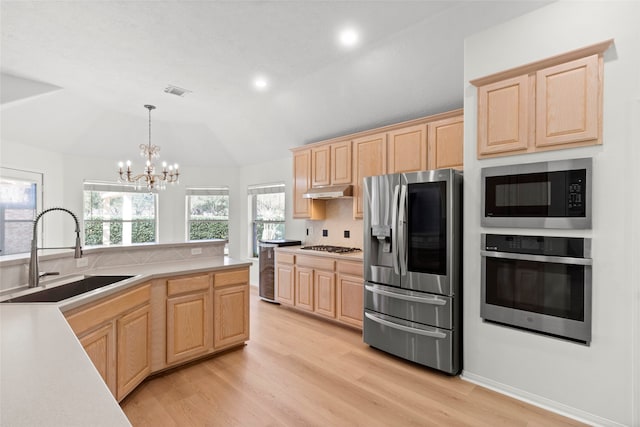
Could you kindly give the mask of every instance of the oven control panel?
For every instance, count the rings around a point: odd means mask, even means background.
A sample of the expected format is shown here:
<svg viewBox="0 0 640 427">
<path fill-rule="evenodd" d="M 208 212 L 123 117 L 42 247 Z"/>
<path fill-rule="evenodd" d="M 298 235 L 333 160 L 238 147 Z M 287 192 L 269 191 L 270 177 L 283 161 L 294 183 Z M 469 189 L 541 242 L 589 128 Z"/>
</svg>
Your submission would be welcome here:
<svg viewBox="0 0 640 427">
<path fill-rule="evenodd" d="M 585 238 L 580 238 L 537 236 L 511 235 L 493 234 L 486 234 L 485 245 L 485 250 L 489 251 L 538 255 L 570 257 L 581 258 L 585 257 Z"/>
</svg>

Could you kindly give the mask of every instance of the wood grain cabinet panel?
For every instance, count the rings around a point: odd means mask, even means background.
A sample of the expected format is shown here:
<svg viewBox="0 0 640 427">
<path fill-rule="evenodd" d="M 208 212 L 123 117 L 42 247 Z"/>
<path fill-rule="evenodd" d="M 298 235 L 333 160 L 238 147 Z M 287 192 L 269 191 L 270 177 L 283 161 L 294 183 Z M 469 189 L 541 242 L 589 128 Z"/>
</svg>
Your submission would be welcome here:
<svg viewBox="0 0 640 427">
<path fill-rule="evenodd" d="M 427 159 L 428 155 L 427 148 L 427 125 L 422 124 L 388 132 L 388 173 L 398 173 L 419 171 L 427 169 Z"/>
<path fill-rule="evenodd" d="M 116 334 L 114 322 L 110 322 L 98 329 L 80 336 L 79 340 L 87 354 L 100 374 L 106 384 L 114 397 L 116 397 Z"/>
<path fill-rule="evenodd" d="M 346 184 L 352 184 L 352 145 L 351 141 L 343 141 L 345 142 L 334 143 L 330 145 L 330 158 L 331 180 L 331 185 Z"/>
<path fill-rule="evenodd" d="M 249 339 L 249 285 L 247 283 L 243 285 L 236 285 L 214 290 L 214 348 L 218 349 L 242 343 Z"/>
<path fill-rule="evenodd" d="M 337 316 L 338 320 L 356 327 L 362 328 L 363 324 L 363 312 L 364 308 L 363 301 L 364 297 L 363 292 L 363 281 L 362 277 L 353 276 L 338 274 L 338 286 Z"/>
<path fill-rule="evenodd" d="M 170 364 L 205 353 L 212 347 L 212 307 L 211 292 L 209 288 L 205 290 L 190 294 L 167 298 L 167 327 L 166 331 L 167 343 L 166 363 Z"/>
<path fill-rule="evenodd" d="M 321 315 L 332 318 L 336 318 L 336 309 L 335 275 L 333 271 L 314 270 L 314 312 Z"/>
<path fill-rule="evenodd" d="M 591 56 L 540 70 L 536 74 L 536 137 L 535 146 L 541 147 L 599 139 L 599 104 L 600 87 L 598 55 Z"/>
<path fill-rule="evenodd" d="M 331 183 L 330 173 L 331 169 L 330 165 L 331 161 L 331 151 L 330 146 L 322 146 L 311 149 L 311 156 L 312 160 L 311 164 L 312 178 L 312 187 L 325 186 Z"/>
<path fill-rule="evenodd" d="M 478 156 L 511 152 L 526 151 L 528 146 L 528 140 L 530 110 L 529 87 L 530 83 L 528 75 L 523 75 L 486 85 L 478 88 Z"/>
<path fill-rule="evenodd" d="M 354 192 L 354 218 L 363 218 L 363 198 L 362 189 L 364 177 L 380 175 L 386 174 L 387 156 L 387 133 L 376 134 L 356 139 L 353 141 L 354 163 L 353 172 L 355 177 Z"/>
<path fill-rule="evenodd" d="M 434 169 L 451 168 L 462 169 L 463 165 L 464 135 L 464 129 L 463 116 L 459 116 L 428 123 L 428 169 Z"/>
<path fill-rule="evenodd" d="M 293 195 L 294 199 L 293 206 L 293 218 L 309 218 L 311 213 L 310 199 L 305 199 L 301 196 L 311 187 L 311 150 L 297 151 L 293 155 Z"/>
<path fill-rule="evenodd" d="M 278 263 L 276 266 L 276 278 L 277 300 L 282 304 L 293 306 L 294 304 L 294 267 L 290 264 L 284 264 Z"/>
<path fill-rule="evenodd" d="M 150 305 L 147 304 L 122 317 L 117 320 L 117 399 L 121 400 L 151 373 L 150 335 Z"/>
<path fill-rule="evenodd" d="M 295 307 L 309 311 L 313 311 L 314 307 L 313 296 L 314 298 L 313 279 L 313 268 L 299 267 L 295 266 Z"/>
</svg>

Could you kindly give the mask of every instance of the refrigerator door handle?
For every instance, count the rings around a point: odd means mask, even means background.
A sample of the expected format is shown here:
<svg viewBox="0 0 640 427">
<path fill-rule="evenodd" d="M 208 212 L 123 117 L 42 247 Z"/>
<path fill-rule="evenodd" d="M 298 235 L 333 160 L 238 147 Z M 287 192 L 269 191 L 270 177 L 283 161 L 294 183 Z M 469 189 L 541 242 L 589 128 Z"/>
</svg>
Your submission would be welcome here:
<svg viewBox="0 0 640 427">
<path fill-rule="evenodd" d="M 395 292 L 374 288 L 373 286 L 365 285 L 365 289 L 369 292 L 402 300 L 411 302 L 415 302 L 427 304 L 434 305 L 442 306 L 447 304 L 447 300 L 441 298 L 435 297 L 423 297 L 403 294 Z"/>
<path fill-rule="evenodd" d="M 397 223 L 398 233 L 398 251 L 400 262 L 400 272 L 403 276 L 407 271 L 407 253 L 406 230 L 407 189 L 407 185 L 402 185 L 400 193 L 399 210 L 398 225 Z"/>
<path fill-rule="evenodd" d="M 399 228 L 397 218 L 398 220 L 399 191 L 399 185 L 395 185 L 392 202 L 392 228 L 391 237 L 393 269 L 395 274 L 398 275 L 400 274 L 399 260 L 398 243 L 398 234 Z"/>
<path fill-rule="evenodd" d="M 400 330 L 406 332 L 429 337 L 437 339 L 443 339 L 447 337 L 445 333 L 414 328 L 402 325 L 389 321 L 380 318 L 369 313 L 365 312 L 365 316 L 372 321 L 391 328 Z"/>
</svg>

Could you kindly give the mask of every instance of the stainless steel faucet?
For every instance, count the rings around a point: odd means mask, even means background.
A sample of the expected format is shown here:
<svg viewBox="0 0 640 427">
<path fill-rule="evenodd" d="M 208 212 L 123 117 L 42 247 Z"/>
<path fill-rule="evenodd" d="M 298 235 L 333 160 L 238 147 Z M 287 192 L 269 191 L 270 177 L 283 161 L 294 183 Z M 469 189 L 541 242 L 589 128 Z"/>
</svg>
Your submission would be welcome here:
<svg viewBox="0 0 640 427">
<path fill-rule="evenodd" d="M 55 207 L 42 211 L 35 219 L 33 227 L 33 235 L 31 245 L 31 253 L 29 267 L 29 275 L 28 288 L 38 287 L 40 276 L 38 265 L 38 249 L 74 249 L 74 258 L 82 258 L 82 251 L 80 239 L 80 229 L 79 222 L 76 215 L 68 209 Z M 37 247 L 37 226 L 38 222 L 43 215 L 52 211 L 61 211 L 66 212 L 72 216 L 75 222 L 75 227 L 76 239 L 75 246 L 71 247 L 62 247 L 40 248 Z M 42 275 L 54 274 L 58 274 L 56 273 L 46 273 Z"/>
</svg>

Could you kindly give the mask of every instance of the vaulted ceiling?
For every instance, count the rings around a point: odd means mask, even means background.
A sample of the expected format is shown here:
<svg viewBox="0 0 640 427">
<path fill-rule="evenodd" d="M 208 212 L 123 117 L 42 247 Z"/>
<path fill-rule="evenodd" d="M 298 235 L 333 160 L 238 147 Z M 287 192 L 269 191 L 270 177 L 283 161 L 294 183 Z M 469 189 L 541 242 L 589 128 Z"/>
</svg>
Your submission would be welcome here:
<svg viewBox="0 0 640 427">
<path fill-rule="evenodd" d="M 2 96 L 1 125 L 3 139 L 68 154 L 102 158 L 113 162 L 136 155 L 139 144 L 148 142 L 147 103 L 158 106 L 152 113 L 152 143 L 162 146 L 161 158 L 192 166 L 240 166 L 285 157 L 291 147 L 344 134 L 462 107 L 464 37 L 540 7 L 549 2 L 505 1 L 9 1 L 0 2 L 2 33 L 1 48 Z M 337 32 L 350 25 L 361 33 L 361 44 L 348 50 L 337 43 Z M 256 91 L 251 81 L 260 74 L 270 82 L 267 90 Z M 183 98 L 163 92 L 169 84 L 190 90 Z"/>
</svg>

